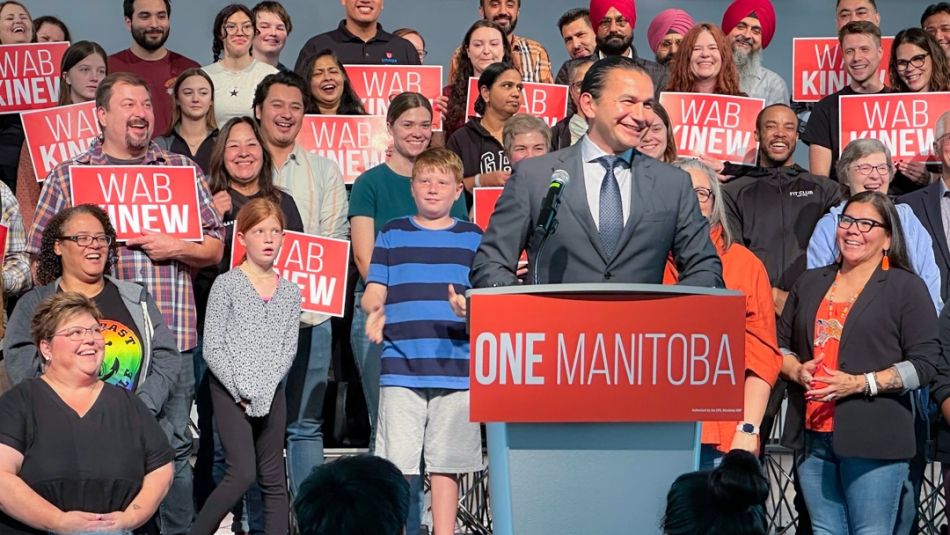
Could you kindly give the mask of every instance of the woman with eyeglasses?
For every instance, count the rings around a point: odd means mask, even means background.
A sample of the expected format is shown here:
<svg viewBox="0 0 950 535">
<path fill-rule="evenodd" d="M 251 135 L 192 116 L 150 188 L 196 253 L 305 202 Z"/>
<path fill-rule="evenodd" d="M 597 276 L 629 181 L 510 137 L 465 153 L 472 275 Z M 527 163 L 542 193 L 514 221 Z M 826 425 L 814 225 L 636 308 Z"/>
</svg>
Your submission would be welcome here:
<svg viewBox="0 0 950 535">
<path fill-rule="evenodd" d="M 799 481 L 815 535 L 893 533 L 909 471 L 909 461 L 917 451 L 912 392 L 946 370 L 939 345 L 937 317 L 923 281 L 911 270 L 906 239 L 896 207 L 882 192 L 866 190 L 851 197 L 836 222 L 835 239 L 841 257 L 834 264 L 806 271 L 793 286 L 778 324 L 779 345 L 783 353 L 782 376 L 789 381 L 789 400 L 782 443 L 802 455 L 798 469 Z"/>
<path fill-rule="evenodd" d="M 935 38 L 921 28 L 914 27 L 900 31 L 895 37 L 892 45 L 888 69 L 892 88 L 896 92 L 908 93 L 925 92 L 942 92 L 950 90 L 950 67 L 945 53 Z M 939 168 L 928 169 L 923 161 L 902 160 L 895 162 L 897 173 L 891 186 L 890 195 L 899 195 L 911 192 L 929 184 L 932 180 L 932 172 L 936 173 Z"/>
<path fill-rule="evenodd" d="M 201 68 L 212 78 L 214 90 L 214 108 L 216 124 L 222 125 L 232 118 L 251 114 L 255 90 L 265 76 L 278 72 L 276 68 L 266 63 L 254 59 L 251 53 L 252 42 L 256 32 L 255 16 L 249 8 L 240 4 L 230 4 L 219 11 L 215 18 L 212 29 L 213 41 L 212 47 L 214 63 Z"/>
<path fill-rule="evenodd" d="M 858 139 L 848 144 L 837 162 L 837 174 L 842 185 L 848 188 L 850 196 L 866 191 L 887 192 L 895 171 L 889 149 L 880 141 L 873 139 Z M 924 280 L 935 309 L 938 314 L 943 305 L 940 296 L 940 273 L 935 259 L 930 236 L 908 204 L 897 204 L 896 212 L 900 220 L 910 268 Z M 846 201 L 829 210 L 817 223 L 807 248 L 806 263 L 809 269 L 830 265 L 838 260 L 840 253 L 836 235 L 838 222 Z"/>
<path fill-rule="evenodd" d="M 107 214 L 98 205 L 86 204 L 67 208 L 53 217 L 43 234 L 36 270 L 37 285 L 19 299 L 9 320 L 7 336 L 4 341 L 4 360 L 12 383 L 17 384 L 42 374 L 44 363 L 40 349 L 30 333 L 30 323 L 40 302 L 51 295 L 63 292 L 76 292 L 93 301 L 101 316 L 99 322 L 106 340 L 99 377 L 102 381 L 122 388 L 137 395 L 155 418 L 159 415 L 181 366 L 181 358 L 176 341 L 149 293 L 140 285 L 111 277 L 110 272 L 116 257 L 116 234 Z"/>
<path fill-rule="evenodd" d="M 158 533 L 153 515 L 171 485 L 173 453 L 165 435 L 141 396 L 101 379 L 105 346 L 119 346 L 129 339 L 103 325 L 104 320 L 93 300 L 78 292 L 54 292 L 37 305 L 26 329 L 43 362 L 43 375 L 21 383 L 0 398 L 0 533 L 21 534 L 106 532 L 111 534 Z"/>
<path fill-rule="evenodd" d="M 673 165 L 689 173 L 702 215 L 709 221 L 711 239 L 721 260 L 724 281 L 727 288 L 740 291 L 746 298 L 744 410 L 741 421 L 706 422 L 702 423 L 700 469 L 705 470 L 715 468 L 727 452 L 736 448 L 757 454 L 760 445 L 759 428 L 767 406 L 772 387 L 776 381 L 782 361 L 775 335 L 775 317 L 770 283 L 765 266 L 750 250 L 733 241 L 717 176 L 714 170 L 702 162 L 692 159 L 679 159 Z M 671 254 L 667 261 L 663 284 L 675 284 L 678 279 L 678 272 Z"/>
</svg>

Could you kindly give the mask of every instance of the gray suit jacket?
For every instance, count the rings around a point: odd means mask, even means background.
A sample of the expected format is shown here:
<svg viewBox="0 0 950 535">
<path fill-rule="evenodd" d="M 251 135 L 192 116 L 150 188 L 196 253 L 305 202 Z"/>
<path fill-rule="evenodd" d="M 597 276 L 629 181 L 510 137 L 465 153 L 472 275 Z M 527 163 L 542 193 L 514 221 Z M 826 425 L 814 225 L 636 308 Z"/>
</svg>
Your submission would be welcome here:
<svg viewBox="0 0 950 535">
<path fill-rule="evenodd" d="M 580 141 L 572 147 L 519 163 L 498 202 L 474 259 L 471 278 L 474 287 L 508 286 L 517 283 L 516 266 L 521 252 L 532 243 L 532 233 L 554 169 L 565 169 L 572 177 L 562 193 L 556 232 L 550 236 L 544 248 L 539 270 L 541 283 L 617 282 L 622 283 L 661 283 L 667 257 L 671 250 L 680 275 L 679 284 L 706 287 L 723 287 L 721 262 L 710 240 L 708 223 L 701 213 L 688 175 L 684 172 L 634 151 L 632 162 L 631 209 L 616 254 L 609 259 L 602 249 L 600 237 L 587 202 Z M 529 266 L 533 265 L 536 250 L 528 249 Z"/>
</svg>

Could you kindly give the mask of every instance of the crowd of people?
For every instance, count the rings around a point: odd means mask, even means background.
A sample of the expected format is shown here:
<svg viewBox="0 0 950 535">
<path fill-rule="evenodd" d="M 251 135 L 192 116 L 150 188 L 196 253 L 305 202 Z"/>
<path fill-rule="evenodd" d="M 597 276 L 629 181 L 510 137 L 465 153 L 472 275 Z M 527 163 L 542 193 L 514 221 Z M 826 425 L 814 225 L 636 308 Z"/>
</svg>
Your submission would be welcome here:
<svg viewBox="0 0 950 535">
<path fill-rule="evenodd" d="M 38 182 L 18 114 L 0 115 L 0 222 L 7 230 L 2 269 L 3 368 L 10 383 L 0 400 L 0 533 L 214 533 L 230 512 L 234 531 L 285 535 L 293 522 L 301 533 L 419 533 L 424 501 L 423 475 L 430 475 L 433 534 L 455 533 L 460 475 L 484 469 L 480 426 L 469 421 L 466 289 L 536 282 L 629 282 L 730 288 L 746 296 L 744 406 L 740 420 L 703 424 L 700 471 L 675 481 L 661 529 L 670 534 L 766 533 L 768 484 L 756 459 L 777 418 L 785 418 L 781 443 L 793 449 L 798 533 L 915 534 L 924 466 L 940 460 L 950 496 L 950 316 L 943 308 L 950 295 L 950 110 L 935 118 L 932 150 L 939 164 L 896 158 L 882 140 L 858 139 L 839 149 L 839 98 L 846 95 L 950 91 L 950 2 L 925 6 L 918 27 L 900 28 L 886 52 L 876 0 L 837 0 L 833 14 L 848 84 L 812 105 L 792 102 L 784 77 L 762 64 L 779 24 L 771 0 L 732 0 L 716 22 L 696 21 L 685 9 L 665 9 L 645 26 L 652 57 L 641 55 L 632 44 L 638 20 L 635 0 L 591 0 L 556 19 L 569 59 L 557 69 L 540 42 L 515 33 L 522 0 L 481 0 L 455 51 L 441 95 L 392 94 L 385 120 L 392 143 L 386 160 L 346 186 L 339 166 L 296 142 L 307 114 L 368 115 L 345 70 L 350 64 L 421 65 L 429 54 L 420 29 L 386 31 L 379 23 L 384 0 L 344 0 L 340 26 L 308 39 L 292 65 L 281 57 L 293 26 L 291 15 L 277 0 L 221 8 L 211 26 L 212 61 L 206 65 L 168 49 L 171 0 L 122 0 L 130 48 L 109 54 L 93 40 L 72 40 L 65 12 L 33 18 L 27 1 L 0 1 L 0 45 L 70 40 L 61 62 L 59 107 L 93 101 L 101 135 Z M 72 173 L 79 166 L 193 166 L 203 240 L 186 242 L 157 232 L 121 240 L 105 209 L 72 202 Z M 743 165 L 677 149 L 671 117 L 658 100 L 663 91 L 754 97 L 765 103 L 755 123 L 756 165 Z M 286 230 L 351 241 L 356 286 L 345 296 L 353 307 L 345 321 L 302 310 L 300 288 L 274 271 Z M 323 407 L 335 342 L 351 349 L 366 400 L 371 454 L 324 464 Z M 552 169 L 569 167 L 575 177 L 564 192 L 559 230 L 547 243 L 548 260 L 531 273 L 518 260 L 540 254 L 535 227 Z M 551 128 L 540 118 L 520 112 L 525 82 L 567 85 L 568 114 Z M 469 221 L 475 188 L 505 187 L 486 232 Z M 807 168 L 794 163 L 799 140 L 809 147 Z M 194 450 L 190 414 L 197 404 L 199 446 Z M 474 117 L 468 111 L 469 79 L 477 79 Z M 443 115 L 443 131 L 432 130 L 436 113 Z"/>
</svg>

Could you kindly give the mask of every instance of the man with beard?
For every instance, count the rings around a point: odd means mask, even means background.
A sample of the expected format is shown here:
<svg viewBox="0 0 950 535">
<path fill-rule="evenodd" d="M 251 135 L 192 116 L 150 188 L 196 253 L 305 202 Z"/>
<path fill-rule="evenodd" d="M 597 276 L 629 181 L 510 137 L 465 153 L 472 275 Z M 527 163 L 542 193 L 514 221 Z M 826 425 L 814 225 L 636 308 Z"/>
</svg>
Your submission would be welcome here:
<svg viewBox="0 0 950 535">
<path fill-rule="evenodd" d="M 921 17 L 921 27 L 928 33 L 935 38 L 948 57 L 948 61 L 950 61 L 950 3 L 946 2 L 941 2 L 929 5 Z"/>
<path fill-rule="evenodd" d="M 693 19 L 686 11 L 679 9 L 667 9 L 659 13 L 651 22 L 647 31 L 647 40 L 656 57 L 656 62 L 662 66 L 667 67 L 677 52 L 684 35 L 696 24 Z"/>
<path fill-rule="evenodd" d="M 623 56 L 631 59 L 650 76 L 657 98 L 665 86 L 667 75 L 667 69 L 654 62 L 639 57 L 633 44 L 634 30 L 636 22 L 636 8 L 634 0 L 590 0 L 590 18 L 596 33 L 597 59 L 613 56 Z"/>
<path fill-rule="evenodd" d="M 71 205 L 71 170 L 73 166 L 154 165 L 195 167 L 200 217 L 202 222 L 203 242 L 182 241 L 161 233 L 143 232 L 142 236 L 127 240 L 117 248 L 117 260 L 111 274 L 120 279 L 143 284 L 155 300 L 182 353 L 182 364 L 176 384 L 172 385 L 167 400 L 163 400 L 161 424 L 175 453 L 175 475 L 172 485 L 159 510 L 161 533 L 178 535 L 188 533 L 194 514 L 192 487 L 190 413 L 194 392 L 193 351 L 197 345 L 196 314 L 191 269 L 217 265 L 223 254 L 223 225 L 211 202 L 211 195 L 200 167 L 186 157 L 165 151 L 152 141 L 154 118 L 147 81 L 133 73 L 115 72 L 103 79 L 96 92 L 96 114 L 103 134 L 91 143 L 87 151 L 55 168 L 44 182 L 28 240 L 27 251 L 34 255 L 39 253 L 44 230 L 53 216 Z"/>
<path fill-rule="evenodd" d="M 839 202 L 839 187 L 835 182 L 811 174 L 805 169 L 795 164 L 793 156 L 798 142 L 798 119 L 793 110 L 785 103 L 769 105 L 758 114 L 755 137 L 759 145 L 759 167 L 748 168 L 746 172 L 723 186 L 724 200 L 735 240 L 748 248 L 765 264 L 773 290 L 773 297 L 776 313 L 780 315 L 791 286 L 806 268 L 805 248 L 819 218 Z"/>
<path fill-rule="evenodd" d="M 740 78 L 740 89 L 750 97 L 763 99 L 766 105 L 789 102 L 789 95 L 786 83 L 778 74 L 762 66 L 761 61 L 762 50 L 768 47 L 774 35 L 776 27 L 776 16 L 770 0 L 734 0 L 725 11 L 722 22 L 722 30 L 726 34 L 732 48 L 734 58 Z"/>
<path fill-rule="evenodd" d="M 592 56 L 596 46 L 596 38 L 594 30 L 591 24 L 589 10 L 585 8 L 573 8 L 564 13 L 558 21 L 558 27 L 570 58 L 561 66 L 555 79 L 555 83 L 563 85 L 569 85 L 569 69 L 568 64 L 573 60 Z"/>
<path fill-rule="evenodd" d="M 479 0 L 479 14 L 480 18 L 494 22 L 500 26 L 508 37 L 512 52 L 512 62 L 517 69 L 521 73 L 523 82 L 546 83 L 554 83 L 554 78 L 551 71 L 551 63 L 548 53 L 541 43 L 531 39 L 515 35 L 514 31 L 517 25 L 522 0 Z M 453 52 L 448 80 L 453 79 L 458 64 L 459 48 Z"/>
<path fill-rule="evenodd" d="M 158 135 L 165 134 L 170 124 L 172 104 L 171 92 L 178 75 L 188 69 L 201 67 L 197 62 L 167 49 L 165 44 L 170 32 L 171 0 L 123 0 L 123 7 L 125 22 L 134 40 L 131 47 L 111 55 L 108 59 L 108 69 L 109 73 L 124 72 L 135 73 L 147 82 L 150 90 L 155 118 L 153 131 Z"/>
<path fill-rule="evenodd" d="M 839 39 L 845 68 L 851 79 L 850 84 L 841 90 L 820 100 L 815 106 L 801 139 L 809 146 L 809 164 L 811 173 L 838 180 L 835 168 L 839 152 L 839 97 L 843 95 L 866 94 L 880 94 L 888 91 L 881 80 L 878 71 L 883 53 L 880 30 L 876 24 L 867 20 L 848 22 L 839 32 Z"/>
</svg>

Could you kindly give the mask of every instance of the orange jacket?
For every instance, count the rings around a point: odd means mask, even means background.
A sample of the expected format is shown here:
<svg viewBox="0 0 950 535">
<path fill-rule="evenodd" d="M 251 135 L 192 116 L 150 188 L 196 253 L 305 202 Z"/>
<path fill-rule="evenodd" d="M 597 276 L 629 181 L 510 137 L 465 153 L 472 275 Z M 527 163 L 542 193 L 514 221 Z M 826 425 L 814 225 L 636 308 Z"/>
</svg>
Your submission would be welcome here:
<svg viewBox="0 0 950 535">
<path fill-rule="evenodd" d="M 717 225 L 711 232 L 711 239 L 716 248 L 722 263 L 724 283 L 728 289 L 740 291 L 746 298 L 745 366 L 748 373 L 752 373 L 774 386 L 781 367 L 782 358 L 778 349 L 775 317 L 771 286 L 764 265 L 750 250 L 739 244 L 732 244 L 728 250 L 723 250 L 723 240 L 721 226 Z M 701 442 L 714 446 L 721 451 L 729 451 L 738 421 L 703 423 Z M 679 278 L 671 255 L 667 261 L 663 282 L 667 284 L 675 284 Z"/>
</svg>

